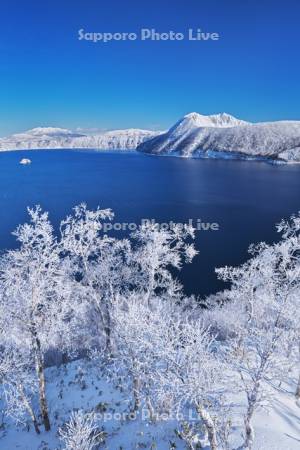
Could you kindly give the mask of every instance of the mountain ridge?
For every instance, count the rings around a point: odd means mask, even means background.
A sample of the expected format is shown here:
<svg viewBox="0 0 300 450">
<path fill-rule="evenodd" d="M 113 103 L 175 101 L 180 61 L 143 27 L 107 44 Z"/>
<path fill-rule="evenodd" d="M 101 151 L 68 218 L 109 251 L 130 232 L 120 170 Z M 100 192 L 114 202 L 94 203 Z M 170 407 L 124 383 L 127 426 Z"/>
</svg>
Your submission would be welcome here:
<svg viewBox="0 0 300 450">
<path fill-rule="evenodd" d="M 133 150 L 149 154 L 201 158 L 259 159 L 263 158 L 283 162 L 300 162 L 300 121 L 286 120 L 256 123 L 246 122 L 226 113 L 215 114 L 206 116 L 193 112 L 184 116 L 173 125 L 169 130 L 164 132 L 138 129 L 134 128 L 99 132 L 91 134 L 71 130 L 66 128 L 48 127 L 38 127 L 0 139 L 0 151 L 36 149 L 70 149 Z"/>
<path fill-rule="evenodd" d="M 192 113 L 185 116 L 177 122 L 169 130 L 142 143 L 137 147 L 137 151 L 158 155 L 169 155 L 185 157 L 214 158 L 256 159 L 264 158 L 286 162 L 300 162 L 300 121 L 285 120 L 273 122 L 250 123 L 238 119 L 226 113 L 209 116 L 202 116 L 197 113 Z"/>
<path fill-rule="evenodd" d="M 64 149 L 79 148 L 109 150 L 135 150 L 138 145 L 146 140 L 158 135 L 160 132 L 132 128 L 128 129 L 115 130 L 100 132 L 92 134 L 79 133 L 65 128 L 45 127 L 37 127 L 21 133 L 17 133 L 7 137 L 0 138 L 0 151 L 35 149 Z"/>
</svg>

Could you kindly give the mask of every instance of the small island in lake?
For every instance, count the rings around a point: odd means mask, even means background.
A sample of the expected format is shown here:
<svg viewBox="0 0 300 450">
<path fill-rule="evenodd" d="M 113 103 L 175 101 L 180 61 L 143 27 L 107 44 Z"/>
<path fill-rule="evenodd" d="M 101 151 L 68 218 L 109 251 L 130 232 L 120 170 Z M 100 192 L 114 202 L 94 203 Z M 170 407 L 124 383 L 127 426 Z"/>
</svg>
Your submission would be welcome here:
<svg viewBox="0 0 300 450">
<path fill-rule="evenodd" d="M 23 165 L 27 165 L 31 164 L 31 160 L 26 158 L 24 158 L 20 160 L 20 164 Z"/>
</svg>

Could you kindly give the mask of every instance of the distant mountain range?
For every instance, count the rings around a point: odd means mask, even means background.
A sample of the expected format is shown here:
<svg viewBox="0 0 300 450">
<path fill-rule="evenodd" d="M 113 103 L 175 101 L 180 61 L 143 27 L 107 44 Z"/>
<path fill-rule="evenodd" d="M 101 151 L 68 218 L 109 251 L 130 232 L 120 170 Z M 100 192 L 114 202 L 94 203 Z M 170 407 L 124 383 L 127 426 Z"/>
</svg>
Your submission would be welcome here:
<svg viewBox="0 0 300 450">
<path fill-rule="evenodd" d="M 0 151 L 24 149 L 56 149 L 73 148 L 111 150 L 134 150 L 155 155 L 166 155 L 201 158 L 268 159 L 273 161 L 288 162 L 300 162 L 300 121 L 284 121 L 257 123 L 250 123 L 236 118 L 226 113 L 205 116 L 197 113 L 190 113 L 182 118 L 166 132 L 160 132 L 136 129 L 115 130 L 92 134 L 84 134 L 61 128 L 41 127 L 0 139 Z"/>
<path fill-rule="evenodd" d="M 23 133 L 15 134 L 5 138 L 0 138 L 0 151 L 8 150 L 31 149 L 53 149 L 78 148 L 110 150 L 115 150 L 119 149 L 126 150 L 135 150 L 137 146 L 146 140 L 158 135 L 160 133 L 146 130 L 134 129 L 117 130 L 104 132 L 91 135 L 74 132 L 68 129 L 47 127 L 41 127 L 32 129 Z"/>
<path fill-rule="evenodd" d="M 255 123 L 251 123 L 240 120 L 226 113 L 208 116 L 204 116 L 197 113 L 192 113 L 185 116 L 166 132 L 152 138 L 139 145 L 137 149 L 139 151 L 156 155 L 171 155 L 184 157 L 252 159 L 266 158 L 278 161 L 300 162 L 300 121 L 286 121 Z"/>
</svg>

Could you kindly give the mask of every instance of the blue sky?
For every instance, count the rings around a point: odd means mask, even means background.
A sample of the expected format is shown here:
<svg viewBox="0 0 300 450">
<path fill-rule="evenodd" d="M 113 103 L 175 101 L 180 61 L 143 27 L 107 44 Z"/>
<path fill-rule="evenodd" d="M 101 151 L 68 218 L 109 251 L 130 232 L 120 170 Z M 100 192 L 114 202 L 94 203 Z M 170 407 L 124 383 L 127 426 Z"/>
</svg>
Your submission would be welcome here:
<svg viewBox="0 0 300 450">
<path fill-rule="evenodd" d="M 1 14 L 0 43 L 1 60 L 0 67 L 0 136 L 38 126 L 55 126 L 111 129 L 133 127 L 166 129 L 181 116 L 192 111 L 208 114 L 226 111 L 240 118 L 253 121 L 287 119 L 300 119 L 300 61 L 299 54 L 300 32 L 300 0 L 262 0 L 258 1 L 242 0 L 109 0 L 59 0 L 27 1 L 3 0 L 0 7 Z M 160 32 L 172 30 L 186 33 L 188 28 L 200 28 L 204 31 L 220 33 L 220 40 L 216 42 L 191 42 L 187 40 L 176 42 L 135 42 L 92 43 L 78 40 L 78 32 L 81 28 L 95 32 L 138 32 L 142 28 L 154 28 Z"/>
</svg>

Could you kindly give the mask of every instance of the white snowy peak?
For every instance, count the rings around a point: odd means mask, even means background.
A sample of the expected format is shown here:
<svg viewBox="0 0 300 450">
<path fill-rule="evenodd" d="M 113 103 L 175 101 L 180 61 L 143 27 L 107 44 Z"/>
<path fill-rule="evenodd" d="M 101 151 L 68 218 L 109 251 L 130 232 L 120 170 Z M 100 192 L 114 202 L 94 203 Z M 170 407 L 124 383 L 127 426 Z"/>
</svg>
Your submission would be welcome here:
<svg viewBox="0 0 300 450">
<path fill-rule="evenodd" d="M 239 126 L 244 125 L 248 125 L 251 123 L 241 120 L 240 120 L 229 114 L 225 113 L 216 114 L 212 115 L 203 115 L 193 112 L 186 115 L 181 119 L 174 125 L 173 129 L 177 128 L 183 130 L 195 127 L 218 127 L 223 128 Z"/>
</svg>

